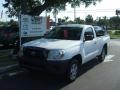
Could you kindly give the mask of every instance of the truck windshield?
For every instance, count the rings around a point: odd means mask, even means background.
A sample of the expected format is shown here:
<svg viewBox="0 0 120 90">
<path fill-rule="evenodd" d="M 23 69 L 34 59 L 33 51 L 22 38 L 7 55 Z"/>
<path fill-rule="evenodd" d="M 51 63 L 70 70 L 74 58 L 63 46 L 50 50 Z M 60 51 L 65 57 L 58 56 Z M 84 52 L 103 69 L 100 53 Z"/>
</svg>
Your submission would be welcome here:
<svg viewBox="0 0 120 90">
<path fill-rule="evenodd" d="M 77 27 L 55 27 L 57 28 L 53 28 L 45 37 L 45 38 L 50 39 L 59 39 L 72 40 L 80 40 L 81 33 L 83 28 Z"/>
</svg>

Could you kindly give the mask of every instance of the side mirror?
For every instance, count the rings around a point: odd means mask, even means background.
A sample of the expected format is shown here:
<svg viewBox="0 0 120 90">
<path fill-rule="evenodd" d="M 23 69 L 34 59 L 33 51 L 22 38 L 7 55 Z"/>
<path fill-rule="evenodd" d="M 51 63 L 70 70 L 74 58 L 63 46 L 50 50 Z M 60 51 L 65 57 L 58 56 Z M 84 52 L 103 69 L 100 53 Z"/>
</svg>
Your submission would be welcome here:
<svg viewBox="0 0 120 90">
<path fill-rule="evenodd" d="M 95 35 L 100 36 L 104 36 L 105 32 L 105 31 L 102 30 L 95 33 L 97 34 Z"/>
<path fill-rule="evenodd" d="M 92 35 L 85 35 L 85 41 L 93 40 L 94 36 Z"/>
</svg>

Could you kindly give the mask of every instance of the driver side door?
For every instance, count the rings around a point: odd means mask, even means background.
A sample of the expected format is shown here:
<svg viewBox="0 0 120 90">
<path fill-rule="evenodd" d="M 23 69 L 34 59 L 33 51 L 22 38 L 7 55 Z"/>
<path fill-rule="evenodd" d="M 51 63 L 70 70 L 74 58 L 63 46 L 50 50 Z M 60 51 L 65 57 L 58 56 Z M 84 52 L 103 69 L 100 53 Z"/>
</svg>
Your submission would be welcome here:
<svg viewBox="0 0 120 90">
<path fill-rule="evenodd" d="M 84 41 L 83 47 L 85 59 L 85 63 L 86 62 L 92 59 L 96 56 L 97 42 L 95 37 L 95 33 L 91 27 L 90 27 L 86 29 L 84 33 L 84 39 L 83 43 Z"/>
</svg>

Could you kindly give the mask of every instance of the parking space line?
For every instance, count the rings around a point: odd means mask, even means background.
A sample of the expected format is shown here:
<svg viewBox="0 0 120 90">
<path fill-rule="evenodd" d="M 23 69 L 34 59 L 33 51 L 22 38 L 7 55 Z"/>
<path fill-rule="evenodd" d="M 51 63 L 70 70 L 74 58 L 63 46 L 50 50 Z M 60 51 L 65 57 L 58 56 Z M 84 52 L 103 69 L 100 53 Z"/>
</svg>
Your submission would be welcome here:
<svg viewBox="0 0 120 90">
<path fill-rule="evenodd" d="M 115 61 L 111 59 L 116 55 L 107 55 L 105 58 L 104 62 L 108 62 Z"/>
<path fill-rule="evenodd" d="M 25 72 L 23 71 L 18 71 L 14 72 L 11 72 L 7 75 L 11 76 L 14 76 L 18 74 Z"/>
</svg>

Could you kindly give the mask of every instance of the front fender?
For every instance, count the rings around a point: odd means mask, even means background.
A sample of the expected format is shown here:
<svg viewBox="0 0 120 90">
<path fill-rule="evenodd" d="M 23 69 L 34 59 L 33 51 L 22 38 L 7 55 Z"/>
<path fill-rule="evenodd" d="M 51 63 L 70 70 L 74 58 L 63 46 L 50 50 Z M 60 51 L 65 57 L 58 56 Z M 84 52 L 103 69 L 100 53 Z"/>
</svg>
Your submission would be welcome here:
<svg viewBox="0 0 120 90">
<path fill-rule="evenodd" d="M 79 54 L 80 54 L 80 46 L 76 46 L 72 47 L 66 50 L 64 57 L 64 59 L 71 59 L 75 56 Z"/>
</svg>

